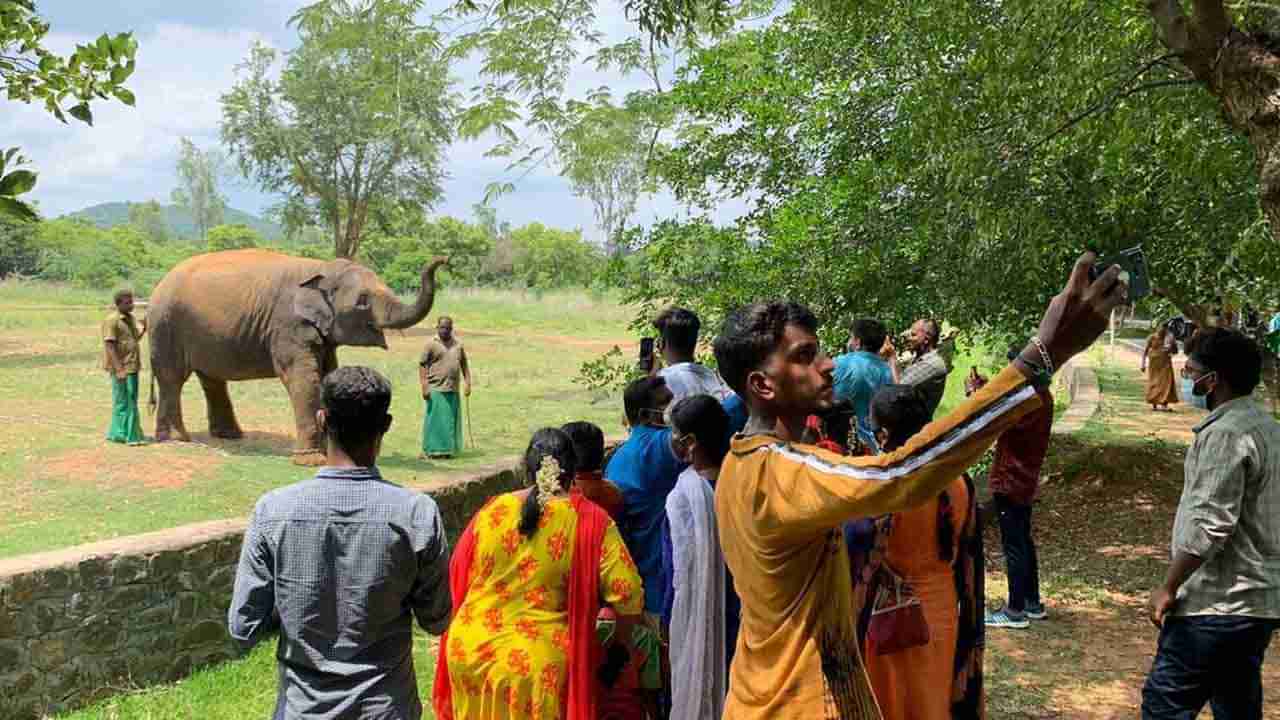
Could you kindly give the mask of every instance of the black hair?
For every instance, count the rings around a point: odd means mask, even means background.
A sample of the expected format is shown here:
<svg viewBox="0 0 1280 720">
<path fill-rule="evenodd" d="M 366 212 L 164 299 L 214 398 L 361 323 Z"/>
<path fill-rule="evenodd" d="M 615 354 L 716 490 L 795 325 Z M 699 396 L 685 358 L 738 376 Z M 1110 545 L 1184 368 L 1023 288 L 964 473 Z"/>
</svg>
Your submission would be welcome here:
<svg viewBox="0 0 1280 720">
<path fill-rule="evenodd" d="M 696 314 L 690 310 L 678 307 L 671 307 L 662 312 L 653 322 L 653 326 L 658 330 L 666 347 L 678 353 L 692 355 L 695 351 L 701 326 L 700 320 Z"/>
<path fill-rule="evenodd" d="M 119 288 L 113 294 L 113 304 L 118 305 L 123 298 L 127 297 L 133 298 L 135 294 L 133 290 L 129 288 Z"/>
<path fill-rule="evenodd" d="M 862 350 L 874 353 L 878 352 L 884 344 L 887 336 L 887 329 L 879 320 L 864 318 L 854 322 L 851 328 L 851 333 L 861 344 Z"/>
<path fill-rule="evenodd" d="M 390 383 L 384 376 L 371 368 L 358 366 L 348 366 L 335 369 L 323 378 L 321 391 L 325 417 L 326 432 L 329 438 L 347 450 L 363 447 L 387 431 L 388 410 L 390 406 L 392 391 Z"/>
<path fill-rule="evenodd" d="M 883 449 L 888 450 L 897 449 L 922 430 L 931 420 L 932 415 L 922 394 L 916 387 L 907 385 L 888 385 L 881 388 L 871 400 L 871 413 L 876 423 L 886 430 L 889 436 Z M 945 490 L 939 496 L 939 521 L 937 527 L 937 538 L 940 560 L 950 562 L 954 556 L 954 525 L 951 498 Z"/>
<path fill-rule="evenodd" d="M 1010 345 L 1006 356 L 1008 361 L 1011 363 L 1015 361 L 1021 354 L 1024 348 L 1024 346 L 1015 342 Z"/>
<path fill-rule="evenodd" d="M 599 470 L 602 466 L 605 445 L 603 431 L 596 425 L 589 422 L 580 421 L 569 423 L 561 427 L 562 431 L 568 435 L 572 443 L 577 464 L 575 472 L 593 472 Z"/>
<path fill-rule="evenodd" d="M 929 423 L 932 417 L 926 400 L 916 387 L 908 385 L 892 385 L 883 386 L 873 397 L 870 404 L 871 415 L 877 425 L 887 431 L 889 436 L 884 449 L 893 450 L 903 445 Z"/>
<path fill-rule="evenodd" d="M 728 453 L 730 440 L 729 416 L 717 399 L 705 394 L 699 394 L 683 398 L 672 408 L 671 419 L 674 430 L 679 435 L 691 434 L 714 462 L 718 465 Z"/>
<path fill-rule="evenodd" d="M 759 369 L 770 355 L 778 349 L 788 325 L 796 325 L 810 332 L 816 332 L 818 323 L 812 312 L 802 304 L 785 301 L 752 304 L 739 309 L 727 317 L 713 346 L 719 372 L 729 386 L 743 399 L 747 400 L 746 381 L 750 373 Z"/>
<path fill-rule="evenodd" d="M 929 339 L 931 345 L 935 345 L 939 343 L 941 332 L 941 325 L 937 320 L 930 318 L 922 318 L 923 327 Z"/>
<path fill-rule="evenodd" d="M 537 473 L 544 458 L 550 456 L 558 462 L 561 470 L 560 482 L 562 489 L 567 489 L 576 470 L 576 460 L 573 444 L 569 436 L 558 428 L 543 428 L 534 433 L 525 452 L 523 465 L 526 479 L 532 487 L 521 508 L 521 514 L 518 530 L 526 538 L 532 537 L 537 530 L 541 518 L 542 506 L 539 500 L 536 484 Z"/>
<path fill-rule="evenodd" d="M 1209 328 L 1201 331 L 1193 340 L 1187 354 L 1210 371 L 1216 372 L 1219 379 L 1227 384 L 1236 395 L 1245 396 L 1250 395 L 1260 382 L 1262 359 L 1258 345 L 1246 335 L 1238 331 L 1225 328 Z"/>
<path fill-rule="evenodd" d="M 641 424 L 640 415 L 643 410 L 650 409 L 656 409 L 658 391 L 666 386 L 666 380 L 660 376 L 646 376 L 632 381 L 624 391 L 624 412 L 629 425 L 636 426 Z"/>
</svg>

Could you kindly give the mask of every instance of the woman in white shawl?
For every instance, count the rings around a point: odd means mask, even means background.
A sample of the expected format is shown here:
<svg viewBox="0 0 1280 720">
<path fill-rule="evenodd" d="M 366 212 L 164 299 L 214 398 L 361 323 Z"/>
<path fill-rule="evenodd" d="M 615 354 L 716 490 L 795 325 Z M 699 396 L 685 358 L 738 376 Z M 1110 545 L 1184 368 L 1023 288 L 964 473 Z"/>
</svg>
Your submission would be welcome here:
<svg viewBox="0 0 1280 720">
<path fill-rule="evenodd" d="M 708 395 L 693 395 L 678 402 L 671 411 L 674 444 L 680 457 L 691 466 L 680 475 L 666 502 L 668 540 L 663 552 L 668 576 L 667 611 L 671 677 L 671 718 L 683 720 L 720 720 L 727 690 L 725 619 L 726 568 L 720 546 L 714 506 L 714 484 L 729 445 L 729 418 L 718 400 Z"/>
</svg>

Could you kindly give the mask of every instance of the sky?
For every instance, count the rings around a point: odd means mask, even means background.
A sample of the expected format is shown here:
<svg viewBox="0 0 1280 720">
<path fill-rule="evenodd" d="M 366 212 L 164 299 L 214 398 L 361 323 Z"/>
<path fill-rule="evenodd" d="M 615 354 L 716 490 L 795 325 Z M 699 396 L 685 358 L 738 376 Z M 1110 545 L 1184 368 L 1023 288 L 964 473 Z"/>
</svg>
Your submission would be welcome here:
<svg viewBox="0 0 1280 720">
<path fill-rule="evenodd" d="M 138 99 L 133 109 L 116 102 L 95 102 L 93 128 L 74 121 L 65 126 L 38 107 L 7 103 L 0 117 L 0 147 L 19 146 L 40 178 L 30 196 L 46 217 L 54 217 L 103 202 L 158 200 L 166 203 L 177 180 L 175 167 L 180 137 L 188 137 L 200 148 L 219 148 L 220 96 L 234 85 L 236 65 L 243 61 L 256 40 L 284 50 L 296 45 L 297 35 L 286 23 L 305 0 L 39 0 L 38 13 L 53 26 L 45 45 L 62 54 L 102 33 L 133 31 L 138 41 L 137 70 L 127 84 Z M 576 196 L 554 167 L 542 167 L 520 180 L 514 193 L 494 201 L 500 220 L 519 226 L 533 221 L 565 229 L 582 228 L 588 237 L 599 240 L 590 201 Z M 505 161 L 483 157 L 493 141 L 456 142 L 447 150 L 445 194 L 434 212 L 469 219 L 489 183 L 513 178 L 504 173 Z M 278 200 L 261 191 L 249 180 L 237 179 L 224 188 L 232 207 L 259 215 Z M 668 194 L 640 199 L 633 221 L 647 226 L 657 219 L 689 215 Z M 603 75 L 584 68 L 570 79 L 570 93 L 606 84 L 619 96 L 643 82 L 637 78 Z M 601 2 L 600 24 L 608 36 L 620 37 L 630 29 L 618 3 Z M 476 84 L 478 62 L 472 61 L 454 68 L 458 92 Z M 725 223 L 742 212 L 740 203 L 729 202 L 711 217 Z"/>
</svg>

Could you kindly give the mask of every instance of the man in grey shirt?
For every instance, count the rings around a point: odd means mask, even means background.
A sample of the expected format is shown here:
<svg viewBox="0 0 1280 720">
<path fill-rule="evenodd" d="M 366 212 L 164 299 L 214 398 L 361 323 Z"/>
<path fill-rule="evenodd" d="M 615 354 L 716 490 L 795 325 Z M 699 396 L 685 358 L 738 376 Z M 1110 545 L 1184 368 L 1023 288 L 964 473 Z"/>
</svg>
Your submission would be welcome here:
<svg viewBox="0 0 1280 720">
<path fill-rule="evenodd" d="M 915 355 L 915 359 L 901 370 L 898 382 L 916 387 L 925 398 L 930 416 L 935 413 L 944 396 L 948 376 L 952 368 L 950 351 L 941 347 L 941 325 L 934 319 L 919 319 L 912 326 L 909 337 L 910 346 Z"/>
<path fill-rule="evenodd" d="M 451 601 L 447 579 L 448 547 L 438 508 L 431 498 L 383 480 L 376 466 L 383 436 L 390 426 L 391 384 L 377 372 L 363 367 L 340 367 L 322 381 L 323 408 L 316 416 L 328 439 L 328 464 L 312 479 L 269 492 L 258 501 L 244 539 L 228 619 L 229 632 L 245 649 L 254 646 L 273 630 L 280 630 L 277 654 L 280 670 L 274 720 L 417 720 L 423 715 L 412 659 L 412 616 L 428 633 L 441 634 L 450 621 Z"/>
<path fill-rule="evenodd" d="M 1175 521 L 1171 549 L 1172 561 L 1164 583 L 1152 592 L 1150 603 L 1151 620 L 1160 630 L 1158 650 L 1143 692 L 1143 719 L 1194 719 L 1208 701 L 1217 720 L 1256 720 L 1262 717 L 1261 666 L 1274 630 L 1280 626 L 1280 426 L 1250 397 L 1260 378 L 1261 358 L 1257 345 L 1242 333 L 1221 328 L 1203 330 L 1192 342 L 1183 372 L 1183 401 L 1211 411 L 1194 429 L 1195 437 L 1184 462 L 1184 486 Z"/>
</svg>

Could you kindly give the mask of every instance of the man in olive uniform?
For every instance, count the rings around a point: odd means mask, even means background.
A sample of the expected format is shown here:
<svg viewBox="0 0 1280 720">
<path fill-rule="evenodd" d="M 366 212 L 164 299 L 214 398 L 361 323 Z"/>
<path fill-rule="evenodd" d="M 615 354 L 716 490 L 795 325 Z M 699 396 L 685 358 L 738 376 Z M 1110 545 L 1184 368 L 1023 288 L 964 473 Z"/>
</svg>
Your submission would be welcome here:
<svg viewBox="0 0 1280 720">
<path fill-rule="evenodd" d="M 437 325 L 437 337 L 428 340 L 421 358 L 419 371 L 423 397 L 426 403 L 422 442 L 422 454 L 429 458 L 453 457 L 461 448 L 461 405 L 458 391 L 460 378 L 465 382 L 464 394 L 469 397 L 471 393 L 471 378 L 463 344 L 454 337 L 452 318 L 441 315 Z"/>
<path fill-rule="evenodd" d="M 115 293 L 113 300 L 116 310 L 105 319 L 102 326 L 102 338 L 104 342 L 103 369 L 111 375 L 113 390 L 113 409 L 111 423 L 106 437 L 108 441 L 133 445 L 142 444 L 143 437 L 138 406 L 140 360 L 140 340 L 146 330 L 145 320 L 140 324 L 133 318 L 134 298 L 132 291 L 122 290 Z"/>
</svg>

